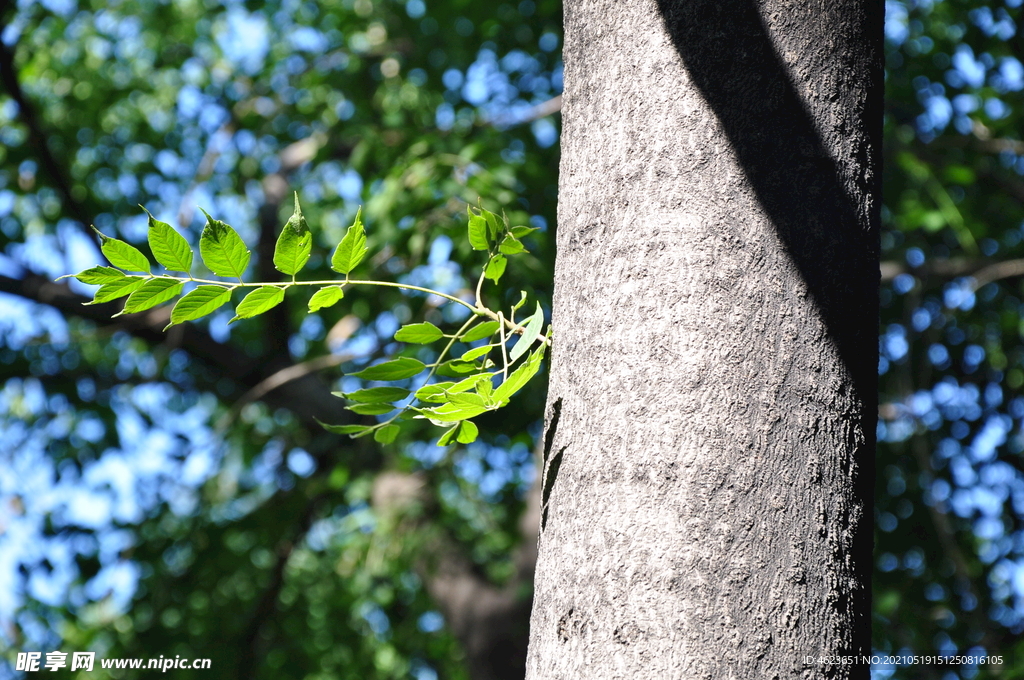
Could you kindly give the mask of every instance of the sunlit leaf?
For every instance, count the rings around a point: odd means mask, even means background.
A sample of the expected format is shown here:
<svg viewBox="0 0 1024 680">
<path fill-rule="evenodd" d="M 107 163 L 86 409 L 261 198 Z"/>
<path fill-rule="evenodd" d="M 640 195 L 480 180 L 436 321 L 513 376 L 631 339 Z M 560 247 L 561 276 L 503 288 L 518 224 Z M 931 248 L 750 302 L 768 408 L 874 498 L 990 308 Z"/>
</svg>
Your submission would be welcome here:
<svg viewBox="0 0 1024 680">
<path fill-rule="evenodd" d="M 428 322 L 423 322 L 403 326 L 394 336 L 397 341 L 420 344 L 425 344 L 433 342 L 443 337 L 442 331 L 433 324 Z"/>
<path fill-rule="evenodd" d="M 285 296 L 284 288 L 280 286 L 261 286 L 247 295 L 236 308 L 235 315 L 231 320 L 231 322 L 256 316 L 265 312 L 281 303 Z"/>
<path fill-rule="evenodd" d="M 530 381 L 539 369 L 546 347 L 546 345 L 541 345 L 528 357 L 527 361 L 522 364 L 500 385 L 493 391 L 493 401 L 503 405 L 517 392 Z"/>
<path fill-rule="evenodd" d="M 150 263 L 144 254 L 133 246 L 120 240 L 108 237 L 94 228 L 101 241 L 101 251 L 111 264 L 126 271 L 150 273 L 151 269 Z"/>
<path fill-rule="evenodd" d="M 144 311 L 172 299 L 181 293 L 183 283 L 172 279 L 162 278 L 154 278 L 147 281 L 131 294 L 127 300 L 123 310 L 117 315 Z"/>
<path fill-rule="evenodd" d="M 486 321 L 475 326 L 463 335 L 460 339 L 465 342 L 471 342 L 490 337 L 499 330 L 499 322 L 495 321 Z"/>
<path fill-rule="evenodd" d="M 331 261 L 331 266 L 334 271 L 348 275 L 364 258 L 368 250 L 366 246 L 366 238 L 364 226 L 361 220 L 361 207 L 357 212 L 353 224 L 348 228 L 344 237 L 337 247 Z"/>
<path fill-rule="evenodd" d="M 315 312 L 321 309 L 329 307 L 340 301 L 344 296 L 343 286 L 337 285 L 323 287 L 316 291 L 309 301 L 308 306 L 309 312 Z"/>
<path fill-rule="evenodd" d="M 533 343 L 541 333 L 543 327 L 544 317 L 543 311 L 539 303 L 537 303 L 535 312 L 526 323 L 523 334 L 513 347 L 510 353 L 510 361 L 514 361 L 528 351 Z"/>
<path fill-rule="evenodd" d="M 314 417 L 314 420 L 326 430 L 333 433 L 343 435 L 348 435 L 354 438 L 367 434 L 373 430 L 373 426 L 357 425 L 331 425 L 324 423 Z"/>
<path fill-rule="evenodd" d="M 499 252 L 503 254 L 510 255 L 525 252 L 526 250 L 522 244 L 512 236 L 509 235 L 504 238 L 499 246 Z"/>
<path fill-rule="evenodd" d="M 374 433 L 374 438 L 378 443 L 387 444 L 394 442 L 400 430 L 398 425 L 391 424 L 380 428 Z"/>
<path fill-rule="evenodd" d="M 96 291 L 93 301 L 86 304 L 98 304 L 108 302 L 130 294 L 143 284 L 147 279 L 143 277 L 135 276 L 126 276 L 116 280 L 104 284 Z"/>
<path fill-rule="evenodd" d="M 171 313 L 171 325 L 200 318 L 212 312 L 230 300 L 231 290 L 226 287 L 214 285 L 201 285 L 182 297 L 176 304 Z"/>
<path fill-rule="evenodd" d="M 391 402 L 403 399 L 409 395 L 410 391 L 406 389 L 397 387 L 375 387 L 355 391 L 350 393 L 334 393 L 350 400 L 363 403 L 368 403 Z"/>
<path fill-rule="evenodd" d="M 156 220 L 146 209 L 148 217 L 148 226 L 147 238 L 154 256 L 159 263 L 168 270 L 187 273 L 191 270 L 194 254 L 186 239 L 167 223 Z"/>
<path fill-rule="evenodd" d="M 111 267 L 101 266 L 97 266 L 82 271 L 77 274 L 59 277 L 59 280 L 64 278 L 73 277 L 86 284 L 95 285 L 99 285 L 118 281 L 126 276 L 123 271 Z"/>
<path fill-rule="evenodd" d="M 399 380 L 411 377 L 421 372 L 426 367 L 421 361 L 408 357 L 400 357 L 400 358 L 378 364 L 367 368 L 351 375 L 368 380 Z"/>
<path fill-rule="evenodd" d="M 487 235 L 487 223 L 484 217 L 474 214 L 471 208 L 467 208 L 468 216 L 468 236 L 470 244 L 474 250 L 483 250 L 485 251 L 489 249 L 489 243 Z"/>
<path fill-rule="evenodd" d="M 250 253 L 241 238 L 233 228 L 221 221 L 213 219 L 210 215 L 203 211 L 208 220 L 202 232 L 200 239 L 200 255 L 206 267 L 217 276 L 230 277 L 241 279 L 249 263 Z"/>
<path fill-rule="evenodd" d="M 358 403 L 345 407 L 349 410 L 360 415 L 383 415 L 396 409 L 390 404 L 384 403 Z"/>
<path fill-rule="evenodd" d="M 293 214 L 288 220 L 281 232 L 276 243 L 273 261 L 276 269 L 285 274 L 294 276 L 304 267 L 310 257 L 312 242 L 312 237 L 305 219 L 301 212 L 297 192 L 294 195 L 294 207 Z"/>
<path fill-rule="evenodd" d="M 504 255 L 498 254 L 490 258 L 485 268 L 485 277 L 497 283 L 506 269 L 507 261 Z"/>
</svg>

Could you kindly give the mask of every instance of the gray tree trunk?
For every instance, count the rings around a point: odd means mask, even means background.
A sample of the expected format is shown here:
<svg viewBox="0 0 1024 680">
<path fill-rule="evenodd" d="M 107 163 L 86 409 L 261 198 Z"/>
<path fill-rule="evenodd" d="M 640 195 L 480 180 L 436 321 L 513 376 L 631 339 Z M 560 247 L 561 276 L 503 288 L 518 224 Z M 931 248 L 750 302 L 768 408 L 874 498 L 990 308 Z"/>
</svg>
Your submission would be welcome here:
<svg viewBox="0 0 1024 680">
<path fill-rule="evenodd" d="M 867 653 L 870 629 L 871 497 L 876 402 L 879 163 L 881 128 L 883 3 L 879 0 L 567 0 L 565 8 L 565 84 L 551 375 L 543 482 L 542 521 L 527 674 L 530 679 L 868 677 L 866 666 L 827 669 L 804 660 L 806 655 Z"/>
</svg>

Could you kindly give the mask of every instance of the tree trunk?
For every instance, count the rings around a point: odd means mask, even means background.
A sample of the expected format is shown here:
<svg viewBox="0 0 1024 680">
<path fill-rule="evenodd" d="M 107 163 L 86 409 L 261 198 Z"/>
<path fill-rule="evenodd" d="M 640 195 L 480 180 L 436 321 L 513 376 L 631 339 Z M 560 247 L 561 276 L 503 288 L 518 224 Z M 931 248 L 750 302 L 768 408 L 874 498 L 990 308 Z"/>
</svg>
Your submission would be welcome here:
<svg viewBox="0 0 1024 680">
<path fill-rule="evenodd" d="M 639 0 L 567 0 L 565 10 L 565 85 L 551 368 L 540 540 L 527 675 L 528 679 L 868 677 L 867 666 L 825 668 L 804 658 L 870 651 L 871 496 L 876 405 L 878 245 L 883 3 L 865 0 Z"/>
</svg>

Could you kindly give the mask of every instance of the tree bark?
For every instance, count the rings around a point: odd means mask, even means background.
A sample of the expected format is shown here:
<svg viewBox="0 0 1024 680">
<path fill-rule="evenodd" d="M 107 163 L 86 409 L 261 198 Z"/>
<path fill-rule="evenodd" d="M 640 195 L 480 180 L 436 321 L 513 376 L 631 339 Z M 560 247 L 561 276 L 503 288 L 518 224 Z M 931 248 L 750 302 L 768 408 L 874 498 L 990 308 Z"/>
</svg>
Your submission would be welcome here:
<svg viewBox="0 0 1024 680">
<path fill-rule="evenodd" d="M 871 497 L 876 409 L 878 247 L 883 3 L 869 0 L 640 0 L 567 0 L 565 7 L 565 86 L 553 324 L 554 332 L 543 479 L 542 517 L 527 678 L 773 678 L 869 676 L 867 666 L 820 667 L 805 656 L 867 653 L 870 649 Z"/>
</svg>

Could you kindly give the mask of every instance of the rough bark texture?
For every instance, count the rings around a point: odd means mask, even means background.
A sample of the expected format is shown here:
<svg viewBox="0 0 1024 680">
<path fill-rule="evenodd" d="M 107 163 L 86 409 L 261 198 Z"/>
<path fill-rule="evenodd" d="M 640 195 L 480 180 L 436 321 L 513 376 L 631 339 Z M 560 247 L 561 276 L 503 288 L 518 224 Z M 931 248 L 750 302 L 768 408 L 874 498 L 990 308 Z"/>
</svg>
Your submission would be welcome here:
<svg viewBox="0 0 1024 680">
<path fill-rule="evenodd" d="M 565 87 L 551 371 L 542 524 L 527 674 L 528 679 L 868 677 L 866 666 L 829 668 L 803 662 L 806 655 L 863 653 L 869 649 L 870 504 L 875 419 L 882 4 L 879 0 L 638 0 L 567 0 L 565 11 Z"/>
</svg>

